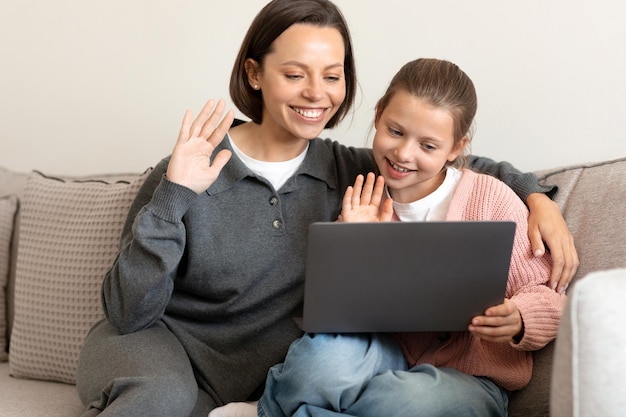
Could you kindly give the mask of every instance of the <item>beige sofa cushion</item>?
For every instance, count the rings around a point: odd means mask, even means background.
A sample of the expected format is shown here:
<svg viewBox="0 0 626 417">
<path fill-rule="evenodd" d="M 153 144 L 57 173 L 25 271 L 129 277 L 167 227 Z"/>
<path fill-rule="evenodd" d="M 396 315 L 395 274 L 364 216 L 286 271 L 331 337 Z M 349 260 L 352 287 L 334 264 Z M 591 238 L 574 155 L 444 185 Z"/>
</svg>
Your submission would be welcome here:
<svg viewBox="0 0 626 417">
<path fill-rule="evenodd" d="M 83 416 L 84 408 L 80 400 L 75 386 L 63 383 L 10 377 L 10 365 L 6 362 L 0 364 L 0 417 L 74 417 Z"/>
<path fill-rule="evenodd" d="M 574 237 L 580 260 L 580 265 L 575 280 L 593 271 L 626 267 L 626 176 L 626 158 L 592 164 L 577 165 L 539 173 L 539 180 L 547 184 L 557 184 L 560 188 L 554 199 L 560 207 Z"/>
<path fill-rule="evenodd" d="M 626 218 L 624 209 L 626 200 L 626 158 L 595 163 L 579 164 L 553 169 L 537 171 L 536 174 L 542 183 L 549 185 L 558 185 L 559 190 L 555 198 L 574 237 L 581 263 L 573 282 L 592 271 L 626 266 Z M 548 414 L 550 391 L 551 366 L 553 358 L 554 343 L 550 343 L 547 347 L 533 353 L 534 363 L 533 376 L 529 385 L 523 390 L 512 393 L 509 408 L 509 416 L 514 417 L 544 416 Z"/>
<path fill-rule="evenodd" d="M 8 345 L 7 334 L 8 323 L 7 314 L 8 310 L 7 301 L 7 289 L 11 252 L 11 246 L 14 230 L 15 216 L 18 202 L 16 197 L 12 195 L 8 196 L 0 197 L 0 362 L 7 361 L 7 343 Z"/>
<path fill-rule="evenodd" d="M 130 182 L 68 181 L 51 178 L 35 172 L 28 178 L 21 206 L 20 243 L 17 259 L 15 289 L 15 311 L 9 361 L 13 376 L 74 383 L 78 356 L 85 336 L 92 325 L 103 316 L 100 299 L 100 288 L 103 277 L 117 254 L 121 230 L 131 203 L 148 174 L 136 176 Z"/>
<path fill-rule="evenodd" d="M 626 269 L 613 269 L 613 270 L 594 272 L 580 280 L 569 293 L 569 298 L 564 311 L 556 343 L 553 370 L 551 398 L 551 416 L 559 417 L 612 416 L 626 416 L 626 382 L 624 378 L 626 374 L 626 334 L 623 323 L 626 316 Z"/>
<path fill-rule="evenodd" d="M 11 334 L 13 314 L 13 299 L 11 295 L 13 292 L 15 277 L 16 255 L 18 243 L 17 237 L 19 233 L 19 205 L 28 175 L 27 173 L 13 171 L 0 166 L 0 197 L 15 196 L 18 201 L 18 209 L 16 215 L 12 233 L 13 237 L 10 249 L 10 257 L 8 265 L 8 280 L 6 288 L 6 307 L 4 311 L 6 315 L 6 333 L 0 334 L 0 339 L 5 339 Z"/>
</svg>

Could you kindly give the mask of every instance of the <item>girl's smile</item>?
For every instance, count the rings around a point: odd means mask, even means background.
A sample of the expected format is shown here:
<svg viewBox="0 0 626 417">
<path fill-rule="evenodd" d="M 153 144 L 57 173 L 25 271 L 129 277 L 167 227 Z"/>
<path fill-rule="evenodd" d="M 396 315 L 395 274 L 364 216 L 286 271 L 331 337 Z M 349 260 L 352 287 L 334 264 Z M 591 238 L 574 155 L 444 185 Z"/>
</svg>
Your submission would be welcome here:
<svg viewBox="0 0 626 417">
<path fill-rule="evenodd" d="M 401 174 L 407 174 L 415 170 L 403 167 L 399 165 L 388 159 L 386 159 L 387 162 L 390 166 L 390 174 L 398 173 L 398 177 L 404 176 Z"/>
</svg>

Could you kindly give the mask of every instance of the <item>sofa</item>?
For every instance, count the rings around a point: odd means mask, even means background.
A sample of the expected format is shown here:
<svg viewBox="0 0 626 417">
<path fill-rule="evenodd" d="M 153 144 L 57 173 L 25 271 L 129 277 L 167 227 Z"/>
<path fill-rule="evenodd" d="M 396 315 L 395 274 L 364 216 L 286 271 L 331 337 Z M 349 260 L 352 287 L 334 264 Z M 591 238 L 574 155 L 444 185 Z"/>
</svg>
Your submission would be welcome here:
<svg viewBox="0 0 626 417">
<path fill-rule="evenodd" d="M 131 202 L 151 169 L 140 173 L 96 175 L 84 177 L 61 177 L 36 171 L 26 173 L 0 168 L 0 416 L 78 417 L 83 409 L 74 386 L 78 355 L 85 336 L 92 324 L 103 317 L 100 302 L 100 285 L 102 278 L 116 256 L 121 229 Z M 617 327 L 620 320 L 626 319 L 625 303 L 618 302 L 626 297 L 626 254 L 626 158 L 548 169 L 535 172 L 542 182 L 560 186 L 555 198 L 575 238 L 581 263 L 569 291 L 570 295 L 556 342 L 533 354 L 535 361 L 532 380 L 524 390 L 511 393 L 508 416 L 588 416 L 594 414 L 582 405 L 592 398 L 602 399 L 624 387 L 623 376 L 626 362 L 625 335 L 610 339 L 603 335 L 604 326 Z M 622 395 L 620 401 L 611 401 L 599 416 L 626 415 L 626 407 Z M 595 379 L 583 378 L 589 368 L 596 373 L 610 363 L 614 372 L 601 372 Z M 595 292 L 582 284 L 598 282 Z M 611 345 L 610 360 L 605 362 L 607 345 Z M 609 391 L 601 396 L 593 396 L 598 391 Z M 593 316 L 593 322 L 578 323 Z M 610 276 L 607 282 L 596 277 Z M 579 285 L 583 294 L 577 295 Z"/>
</svg>

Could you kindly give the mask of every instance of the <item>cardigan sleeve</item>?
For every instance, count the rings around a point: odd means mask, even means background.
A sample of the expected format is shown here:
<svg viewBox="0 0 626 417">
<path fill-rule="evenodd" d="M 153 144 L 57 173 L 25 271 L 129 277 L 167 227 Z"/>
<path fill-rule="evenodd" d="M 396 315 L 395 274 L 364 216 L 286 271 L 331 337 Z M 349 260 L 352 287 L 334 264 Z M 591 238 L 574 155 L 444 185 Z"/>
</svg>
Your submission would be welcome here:
<svg viewBox="0 0 626 417">
<path fill-rule="evenodd" d="M 524 205 L 505 184 L 490 176 L 477 174 L 466 170 L 457 188 L 448 215 L 448 220 L 511 220 L 517 223 L 506 291 L 506 297 L 512 300 L 519 309 L 524 325 L 524 337 L 516 344 L 510 344 L 517 350 L 538 350 L 555 338 L 566 296 L 558 293 L 548 286 L 551 267 L 551 261 L 549 253 L 540 258 L 533 255 L 528 233 L 528 210 Z"/>
<path fill-rule="evenodd" d="M 567 297 L 549 288 L 549 279 L 551 268 L 551 260 L 548 254 L 538 258 L 532 254 L 532 250 L 528 236 L 527 215 L 519 210 L 511 214 L 517 225 L 512 254 L 507 289 L 507 295 L 516 305 L 521 315 L 524 327 L 524 334 L 519 343 L 511 343 L 514 348 L 522 350 L 539 350 L 555 338 L 557 333 L 562 311 Z"/>
</svg>

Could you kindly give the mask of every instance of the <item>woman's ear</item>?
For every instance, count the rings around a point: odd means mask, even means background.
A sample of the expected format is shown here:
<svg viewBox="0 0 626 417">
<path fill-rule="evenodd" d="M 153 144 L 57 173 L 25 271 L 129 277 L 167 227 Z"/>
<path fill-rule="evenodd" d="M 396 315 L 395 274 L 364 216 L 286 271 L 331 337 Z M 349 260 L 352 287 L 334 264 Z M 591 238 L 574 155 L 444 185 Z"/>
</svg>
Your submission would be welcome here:
<svg viewBox="0 0 626 417">
<path fill-rule="evenodd" d="M 245 60 L 244 66 L 250 86 L 257 91 L 260 87 L 261 70 L 260 65 L 256 61 L 251 58 Z"/>
<path fill-rule="evenodd" d="M 462 139 L 458 141 L 449 155 L 447 159 L 450 162 L 454 162 L 458 156 L 462 153 L 469 142 L 469 139 L 467 135 L 462 138 Z"/>
</svg>

